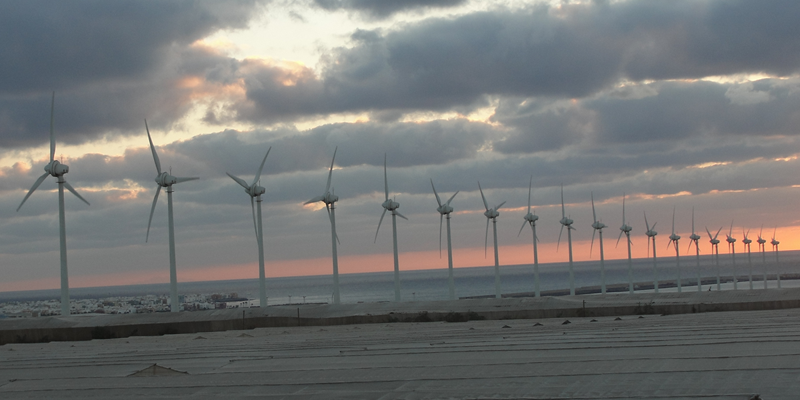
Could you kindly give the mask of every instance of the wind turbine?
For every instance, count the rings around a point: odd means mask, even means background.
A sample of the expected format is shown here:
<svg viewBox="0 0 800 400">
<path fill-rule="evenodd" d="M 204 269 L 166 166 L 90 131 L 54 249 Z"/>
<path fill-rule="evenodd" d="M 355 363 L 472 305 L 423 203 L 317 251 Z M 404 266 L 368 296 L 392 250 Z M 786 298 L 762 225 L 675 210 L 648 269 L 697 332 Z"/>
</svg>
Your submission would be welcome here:
<svg viewBox="0 0 800 400">
<path fill-rule="evenodd" d="M 69 167 L 54 158 L 56 146 L 54 131 L 54 93 L 53 91 L 51 102 L 50 141 L 50 162 L 44 166 L 45 173 L 37 179 L 16 210 L 18 212 L 24 203 L 49 175 L 57 178 L 59 197 L 59 219 L 60 251 L 61 285 L 61 316 L 70 316 L 69 282 L 68 277 L 67 256 L 65 222 L 65 214 L 64 187 L 89 206 L 89 202 L 77 193 L 77 192 L 65 179 L 64 175 L 69 172 Z"/>
<path fill-rule="evenodd" d="M 729 233 L 726 238 L 728 245 L 729 251 L 732 256 L 733 280 L 734 286 L 734 290 L 738 290 L 738 281 L 735 260 L 735 245 L 736 239 L 732 237 L 732 230 L 733 220 L 731 226 Z"/>
<path fill-rule="evenodd" d="M 340 304 L 340 296 L 338 270 L 338 262 L 337 247 L 338 237 L 336 233 L 335 222 L 335 205 L 334 203 L 338 201 L 338 197 L 334 193 L 331 186 L 332 171 L 338 146 L 336 146 L 334 151 L 325 190 L 323 194 L 312 199 L 303 204 L 304 205 L 320 201 L 324 202 L 331 223 L 332 245 L 332 255 L 333 275 L 334 293 L 333 300 L 334 304 Z"/>
<path fill-rule="evenodd" d="M 763 223 L 760 232 L 759 232 L 757 241 L 759 248 L 762 253 L 763 277 L 764 285 L 764 289 L 768 289 L 767 274 L 767 269 L 765 253 L 765 246 L 766 240 L 762 238 L 763 228 Z"/>
<path fill-rule="evenodd" d="M 676 253 L 676 265 L 678 277 L 677 282 L 677 288 L 679 293 L 683 292 L 682 291 L 682 282 L 680 265 L 679 250 L 679 240 L 681 237 L 675 233 L 674 220 L 675 222 L 675 208 L 673 209 L 672 226 L 672 232 L 669 237 L 670 241 L 667 248 L 671 245 L 673 245 L 675 249 Z"/>
<path fill-rule="evenodd" d="M 771 242 L 772 246 L 774 251 L 775 251 L 776 263 L 776 269 L 777 271 L 776 276 L 777 282 L 777 286 L 779 289 L 781 288 L 780 271 L 778 253 L 778 245 L 781 243 L 775 239 L 776 235 L 777 227 L 776 225 Z"/>
<path fill-rule="evenodd" d="M 499 265 L 498 246 L 496 225 L 497 217 L 500 215 L 498 211 L 505 203 L 505 201 L 490 209 L 487 203 L 479 182 L 478 183 L 479 188 L 486 211 L 484 213 L 487 219 L 485 242 L 485 253 L 488 243 L 488 233 L 489 221 L 491 220 L 493 224 L 494 251 L 495 269 L 495 290 L 496 298 L 501 298 Z"/>
<path fill-rule="evenodd" d="M 560 239 L 563 232 L 564 227 L 567 227 L 568 235 L 569 263 L 570 287 L 570 295 L 575 295 L 575 287 L 573 265 L 572 243 L 571 240 L 571 230 L 576 229 L 571 225 L 575 222 L 566 216 L 565 211 L 563 192 L 563 185 L 562 183 L 561 190 L 562 214 L 562 218 L 559 222 L 562 226 L 557 244 L 557 250 L 560 243 Z"/>
<path fill-rule="evenodd" d="M 384 162 L 385 194 L 385 201 L 381 204 L 384 209 L 377 228 L 374 242 L 376 242 L 380 226 L 387 211 L 391 211 L 392 218 L 393 232 L 394 267 L 394 279 L 395 301 L 399 302 L 401 300 L 399 274 L 399 264 L 397 242 L 396 217 L 399 216 L 404 219 L 409 220 L 397 211 L 400 204 L 389 198 L 388 179 L 386 169 L 386 155 L 385 153 Z"/>
<path fill-rule="evenodd" d="M 528 213 L 523 217 L 525 221 L 523 223 L 518 235 L 519 236 L 527 223 L 531 226 L 533 233 L 533 248 L 534 264 L 535 286 L 535 297 L 540 297 L 540 285 L 538 263 L 538 251 L 537 246 L 538 238 L 536 234 L 536 222 L 539 217 L 533 213 L 531 213 L 531 199 L 532 175 L 529 184 L 528 207 Z"/>
<path fill-rule="evenodd" d="M 752 290 L 753 288 L 752 259 L 751 261 L 751 246 L 752 240 L 748 238 L 749 230 L 746 233 L 743 228 L 743 233 L 744 237 L 742 242 L 747 251 L 748 256 L 749 278 L 749 289 Z"/>
<path fill-rule="evenodd" d="M 157 201 L 162 187 L 166 188 L 168 199 L 168 217 L 169 239 L 170 273 L 170 296 L 171 312 L 176 312 L 180 311 L 177 292 L 177 278 L 173 214 L 172 185 L 183 182 L 200 179 L 197 177 L 176 177 L 165 171 L 162 172 L 160 161 L 153 143 L 146 120 L 145 121 L 146 129 L 151 150 L 154 160 L 158 175 L 154 180 L 158 185 L 151 208 L 146 237 L 146 243 L 149 238 L 149 231 Z"/>
<path fill-rule="evenodd" d="M 265 193 L 265 187 L 258 185 L 263 168 L 268 155 L 271 150 L 271 146 L 266 153 L 252 183 L 249 184 L 244 180 L 226 172 L 227 175 L 244 188 L 244 191 L 250 196 L 253 219 L 258 248 L 259 272 L 260 306 L 263 308 L 267 306 L 267 301 L 265 279 L 262 215 L 261 206 L 262 199 L 261 195 Z M 257 210 L 257 218 L 256 215 L 256 208 L 254 203 L 258 203 Z"/>
<path fill-rule="evenodd" d="M 601 265 L 601 293 L 604 294 L 606 293 L 606 280 L 604 262 L 604 253 L 602 235 L 602 229 L 606 227 L 606 225 L 598 221 L 596 215 L 593 199 L 593 192 L 590 191 L 593 214 L 593 219 L 594 221 L 591 225 L 594 230 L 593 232 L 591 245 L 590 246 L 590 257 L 592 252 L 595 233 L 599 232 L 600 259 Z"/>
<path fill-rule="evenodd" d="M 440 214 L 440 233 L 439 237 L 440 253 L 441 258 L 442 221 L 446 215 L 447 223 L 447 239 L 448 261 L 448 275 L 449 297 L 450 300 L 455 300 L 455 293 L 453 273 L 453 264 L 451 240 L 450 218 L 450 214 L 454 211 L 450 204 L 453 199 L 459 192 L 455 192 L 443 205 L 435 188 L 431 177 L 431 185 L 438 204 L 437 210 Z"/>
<path fill-rule="evenodd" d="M 623 221 L 620 230 L 621 232 L 618 238 L 617 247 L 622 235 L 625 234 L 627 239 L 628 255 L 628 266 L 629 288 L 629 293 L 633 295 L 634 287 L 632 273 L 631 245 L 630 234 L 632 230 L 631 226 L 627 224 L 625 217 L 625 194 L 623 194 L 623 210 L 622 217 Z"/>
<path fill-rule="evenodd" d="M 706 226 L 706 230 L 709 237 L 712 248 L 712 254 L 715 254 L 715 258 L 717 277 L 717 291 L 721 290 L 720 268 L 719 265 L 719 253 L 718 246 L 720 242 L 717 238 L 721 231 L 722 227 L 720 227 L 717 233 L 712 237 L 707 227 Z"/>
<path fill-rule="evenodd" d="M 646 216 L 646 211 L 644 217 L 647 229 L 646 233 L 645 233 L 648 238 L 648 257 L 649 253 L 650 241 L 652 241 L 653 253 L 653 262 L 654 284 L 654 292 L 657 293 L 659 292 L 659 285 L 657 267 L 655 236 L 658 234 L 654 229 L 657 223 L 657 221 L 651 228 L 648 222 Z"/>
<path fill-rule="evenodd" d="M 696 248 L 696 261 L 697 283 L 697 288 L 698 292 L 702 292 L 702 288 L 700 272 L 700 262 L 699 247 L 698 242 L 701 236 L 697 235 L 695 231 L 694 216 L 694 206 L 692 209 L 692 233 L 689 237 L 690 241 L 687 251 L 690 249 L 692 244 L 694 244 Z"/>
</svg>

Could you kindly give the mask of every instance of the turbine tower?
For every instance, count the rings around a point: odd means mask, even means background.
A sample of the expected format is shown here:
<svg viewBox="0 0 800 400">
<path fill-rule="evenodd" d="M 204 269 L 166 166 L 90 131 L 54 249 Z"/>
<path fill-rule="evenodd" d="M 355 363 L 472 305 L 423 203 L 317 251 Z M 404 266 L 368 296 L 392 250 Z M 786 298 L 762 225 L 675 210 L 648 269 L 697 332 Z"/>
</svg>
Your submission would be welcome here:
<svg viewBox="0 0 800 400">
<path fill-rule="evenodd" d="M 757 242 L 762 255 L 763 277 L 764 285 L 764 289 L 768 289 L 767 272 L 767 268 L 765 252 L 765 244 L 767 241 L 762 237 L 763 229 L 763 223 L 758 236 Z"/>
<path fill-rule="evenodd" d="M 634 289 L 632 270 L 631 245 L 630 234 L 632 230 L 631 226 L 627 224 L 625 217 L 625 194 L 623 194 L 623 202 L 622 225 L 620 228 L 621 232 L 618 238 L 617 247 L 622 235 L 625 234 L 627 239 L 628 257 L 628 267 L 629 289 L 629 293 L 633 295 Z"/>
<path fill-rule="evenodd" d="M 706 230 L 709 237 L 712 248 L 711 247 L 712 252 L 715 256 L 716 271 L 717 285 L 717 291 L 721 290 L 720 268 L 719 263 L 719 253 L 718 246 L 720 242 L 717 238 L 722 228 L 721 226 L 717 232 L 713 237 L 710 232 L 706 226 Z"/>
<path fill-rule="evenodd" d="M 246 181 L 227 172 L 227 175 L 244 188 L 244 192 L 250 196 L 253 219 L 258 250 L 259 272 L 260 306 L 263 308 L 267 306 L 267 301 L 265 279 L 263 235 L 262 216 L 261 204 L 262 200 L 261 195 L 265 193 L 265 187 L 258 185 L 265 162 L 271 149 L 271 146 L 266 153 L 252 183 L 248 184 Z M 257 218 L 256 215 L 256 208 L 255 203 L 257 203 Z"/>
<path fill-rule="evenodd" d="M 667 248 L 671 245 L 673 245 L 675 249 L 676 253 L 676 265 L 678 278 L 677 279 L 677 288 L 679 293 L 683 292 L 682 291 L 682 282 L 680 265 L 679 250 L 679 241 L 681 237 L 675 233 L 674 220 L 675 222 L 675 208 L 673 208 L 672 227 L 672 232 L 669 237 L 670 241 Z"/>
<path fill-rule="evenodd" d="M 751 250 L 751 246 L 752 240 L 748 238 L 749 230 L 746 233 L 743 228 L 743 235 L 744 237 L 742 242 L 744 247 L 747 251 L 748 256 L 749 280 L 749 289 L 753 291 L 753 278 L 752 269 Z"/>
<path fill-rule="evenodd" d="M 89 206 L 89 202 L 77 193 L 77 192 L 66 180 L 64 176 L 69 171 L 69 167 L 54 158 L 56 146 L 54 131 L 54 91 L 51 100 L 50 143 L 50 162 L 44 168 L 45 173 L 37 179 L 16 210 L 18 212 L 24 203 L 49 175 L 57 178 L 59 198 L 59 215 L 60 259 L 61 285 L 61 316 L 70 316 L 69 282 L 68 277 L 65 223 L 65 214 L 64 187 Z"/>
<path fill-rule="evenodd" d="M 732 228 L 733 222 L 732 220 L 730 231 L 726 236 L 726 240 L 728 244 L 729 251 L 732 256 L 733 280 L 734 286 L 734 290 L 738 290 L 738 280 L 735 261 L 735 245 L 736 239 L 732 237 Z"/>
<path fill-rule="evenodd" d="M 499 263 L 497 232 L 496 224 L 497 218 L 500 215 L 498 211 L 505 203 L 505 201 L 490 209 L 487 203 L 479 182 L 478 183 L 479 188 L 486 211 L 484 213 L 487 219 L 485 242 L 485 254 L 488 244 L 488 233 L 489 221 L 491 220 L 493 224 L 494 252 L 495 270 L 495 293 L 497 299 L 501 298 Z"/>
<path fill-rule="evenodd" d="M 393 232 L 394 269 L 394 279 L 395 301 L 399 302 L 401 299 L 400 291 L 399 266 L 397 240 L 396 217 L 398 216 L 404 219 L 409 220 L 397 211 L 400 204 L 389 198 L 388 179 L 386 169 L 386 155 L 385 153 L 384 162 L 385 194 L 385 201 L 381 204 L 384 209 L 377 228 L 374 242 L 376 242 L 380 226 L 387 211 L 391 211 L 392 218 Z"/>
<path fill-rule="evenodd" d="M 443 205 L 435 188 L 431 177 L 431 185 L 438 204 L 437 210 L 440 214 L 440 227 L 439 238 L 440 256 L 441 258 L 442 226 L 443 219 L 446 215 L 447 223 L 447 240 L 448 262 L 448 276 L 449 298 L 451 300 L 456 300 L 455 293 L 453 273 L 453 264 L 451 240 L 450 218 L 450 214 L 454 211 L 450 204 L 453 199 L 459 192 L 455 192 Z"/>
<path fill-rule="evenodd" d="M 338 270 L 337 242 L 339 241 L 335 226 L 335 204 L 338 200 L 338 196 L 335 195 L 331 185 L 332 171 L 338 146 L 334 150 L 325 190 L 323 194 L 312 199 L 304 203 L 304 205 L 320 201 L 324 203 L 326 207 L 331 225 L 332 245 L 332 255 L 333 277 L 334 292 L 333 298 L 334 304 L 340 304 L 340 296 Z"/>
<path fill-rule="evenodd" d="M 151 208 L 146 237 L 146 243 L 149 238 L 149 231 L 157 201 L 162 187 L 166 188 L 168 199 L 168 218 L 169 240 L 170 272 L 170 296 L 171 312 L 176 312 L 180 311 L 180 305 L 178 301 L 177 288 L 177 278 L 173 214 L 172 185 L 187 181 L 200 179 L 197 177 L 176 177 L 165 171 L 162 172 L 160 161 L 153 143 L 146 120 L 145 121 L 146 129 L 151 150 L 158 174 L 155 181 L 158 185 Z"/>
<path fill-rule="evenodd" d="M 781 243 L 775 239 L 776 235 L 777 227 L 776 225 L 771 242 L 771 244 L 775 253 L 776 261 L 776 271 L 777 286 L 779 289 L 781 288 L 780 271 L 778 252 L 778 245 Z"/>
<path fill-rule="evenodd" d="M 657 268 L 656 247 L 655 241 L 655 237 L 657 233 L 654 229 L 657 223 L 657 221 L 651 228 L 648 222 L 646 216 L 646 211 L 644 217 L 647 229 L 646 233 L 645 233 L 648 238 L 648 257 L 649 255 L 650 242 L 652 241 L 653 255 L 653 262 L 654 284 L 654 292 L 657 293 L 659 292 L 659 284 Z"/>
<path fill-rule="evenodd" d="M 562 218 L 559 222 L 562 226 L 560 231 L 559 238 L 557 244 L 557 250 L 560 243 L 560 239 L 564 229 L 567 226 L 568 236 L 569 264 L 570 288 L 570 295 L 575 295 L 575 284 L 574 280 L 573 259 L 572 249 L 571 234 L 571 230 L 576 229 L 571 225 L 575 222 L 566 216 L 564 203 L 563 188 L 563 183 L 561 189 L 562 217 Z"/>
<path fill-rule="evenodd" d="M 592 241 L 590 247 L 590 258 L 592 252 L 595 233 L 599 233 L 600 258 L 601 268 L 601 293 L 604 294 L 606 293 L 606 278 L 604 262 L 604 253 L 602 233 L 602 229 L 606 227 L 606 225 L 598 221 L 596 215 L 593 199 L 593 192 L 590 192 L 592 205 L 593 217 L 594 222 L 591 225 L 593 229 Z"/>
<path fill-rule="evenodd" d="M 531 212 L 531 199 L 532 175 L 529 183 L 528 206 L 528 213 L 523 217 L 525 221 L 523 223 L 518 235 L 520 235 L 526 224 L 530 224 L 533 234 L 533 254 L 534 258 L 535 292 L 535 297 L 540 297 L 540 285 L 538 263 L 538 251 L 537 246 L 538 238 L 536 234 L 536 222 L 539 217 Z"/>
<path fill-rule="evenodd" d="M 701 236 L 697 235 L 695 231 L 694 216 L 694 206 L 692 209 L 692 233 L 689 237 L 690 241 L 687 253 L 690 249 L 692 244 L 694 244 L 696 249 L 696 262 L 697 284 L 697 291 L 700 292 L 702 291 L 702 287 L 700 266 L 700 262 L 699 247 L 698 242 Z"/>
</svg>

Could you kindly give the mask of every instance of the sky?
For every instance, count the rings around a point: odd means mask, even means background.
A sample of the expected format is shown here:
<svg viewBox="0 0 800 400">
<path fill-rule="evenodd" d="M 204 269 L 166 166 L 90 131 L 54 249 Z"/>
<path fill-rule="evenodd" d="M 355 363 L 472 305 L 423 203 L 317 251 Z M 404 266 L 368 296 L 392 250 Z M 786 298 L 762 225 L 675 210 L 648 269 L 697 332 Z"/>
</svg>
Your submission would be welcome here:
<svg viewBox="0 0 800 400">
<path fill-rule="evenodd" d="M 383 159 L 387 156 L 389 189 L 408 221 L 397 219 L 401 270 L 447 268 L 447 257 L 439 254 L 439 217 L 429 179 L 444 198 L 457 194 L 451 219 L 455 268 L 493 265 L 490 237 L 488 256 L 484 255 L 486 220 L 477 182 L 481 184 L 490 207 L 505 201 L 497 222 L 501 265 L 532 263 L 532 232 L 522 227 L 532 181 L 531 204 L 537 215 L 541 262 L 565 262 L 568 256 L 560 230 L 562 184 L 567 215 L 575 221 L 573 235 L 575 260 L 598 259 L 597 241 L 592 251 L 592 196 L 604 230 L 606 259 L 627 257 L 624 240 L 617 246 L 624 193 L 635 258 L 646 257 L 644 213 L 656 225 L 658 253 L 665 256 L 674 212 L 681 254 L 686 254 L 693 216 L 702 255 L 711 252 L 705 230 L 733 232 L 740 253 L 743 232 L 781 240 L 781 250 L 800 249 L 800 220 L 796 217 L 800 162 L 800 11 L 797 1 L 482 1 L 462 0 L 88 1 L 0 1 L 0 230 L 0 291 L 59 288 L 58 202 L 55 178 L 48 178 L 18 212 L 18 206 L 49 160 L 50 100 L 55 91 L 56 157 L 71 168 L 65 178 L 92 204 L 88 206 L 67 192 L 65 212 L 71 287 L 169 282 L 166 196 L 160 196 L 147 244 L 144 238 L 157 175 L 144 128 L 147 120 L 163 166 L 175 175 L 201 178 L 174 186 L 178 281 L 257 278 L 257 252 L 248 195 L 225 172 L 251 181 L 267 149 L 272 148 L 261 177 L 267 277 L 331 274 L 331 229 L 323 205 L 302 203 L 323 193 L 333 150 L 338 146 L 333 176 L 341 274 L 393 270 L 391 223 L 387 218 L 375 238 L 383 200 Z"/>
</svg>

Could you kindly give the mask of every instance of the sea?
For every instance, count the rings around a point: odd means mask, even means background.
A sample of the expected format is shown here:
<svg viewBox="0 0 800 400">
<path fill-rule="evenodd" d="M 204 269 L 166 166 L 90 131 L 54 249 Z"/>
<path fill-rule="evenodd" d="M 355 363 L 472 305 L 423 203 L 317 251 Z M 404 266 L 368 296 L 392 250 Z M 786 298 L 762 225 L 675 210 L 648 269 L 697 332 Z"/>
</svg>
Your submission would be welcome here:
<svg viewBox="0 0 800 400">
<path fill-rule="evenodd" d="M 763 287 L 761 280 L 765 272 L 773 279 L 776 273 L 789 277 L 800 278 L 800 251 L 780 251 L 780 262 L 776 262 L 774 252 L 767 252 L 764 259 L 760 253 L 753 253 L 749 264 L 746 254 L 735 254 L 735 265 L 729 254 L 719 254 L 719 268 L 716 259 L 709 255 L 701 256 L 699 270 L 695 256 L 681 256 L 679 268 L 674 257 L 659 257 L 654 268 L 652 258 L 632 259 L 631 274 L 634 282 L 652 283 L 656 278 L 660 281 L 677 280 L 679 272 L 684 282 L 699 275 L 704 278 L 716 277 L 718 268 L 720 275 L 730 277 L 735 272 L 738 277 L 749 277 L 751 266 L 757 288 Z M 331 303 L 333 295 L 332 275 L 266 278 L 268 305 L 312 303 Z M 394 301 L 394 272 L 390 270 L 383 272 L 340 274 L 340 297 L 342 303 L 377 302 Z M 448 269 L 403 271 L 400 265 L 401 301 L 417 301 L 448 300 Z M 259 296 L 258 279 L 178 282 L 179 294 L 213 294 L 232 295 L 257 300 Z M 454 282 L 457 298 L 491 295 L 495 293 L 495 266 L 454 268 Z M 70 298 L 77 299 L 123 297 L 136 297 L 150 295 L 169 296 L 169 283 L 157 284 L 70 288 Z M 535 286 L 534 266 L 530 264 L 500 265 L 501 293 L 506 294 L 533 293 Z M 570 289 L 569 263 L 539 264 L 540 291 Z M 599 260 L 573 263 L 575 288 L 600 286 L 602 281 L 601 265 Z M 60 299 L 60 289 L 0 292 L 0 302 Z M 627 284 L 629 279 L 628 259 L 605 261 L 606 285 Z"/>
</svg>

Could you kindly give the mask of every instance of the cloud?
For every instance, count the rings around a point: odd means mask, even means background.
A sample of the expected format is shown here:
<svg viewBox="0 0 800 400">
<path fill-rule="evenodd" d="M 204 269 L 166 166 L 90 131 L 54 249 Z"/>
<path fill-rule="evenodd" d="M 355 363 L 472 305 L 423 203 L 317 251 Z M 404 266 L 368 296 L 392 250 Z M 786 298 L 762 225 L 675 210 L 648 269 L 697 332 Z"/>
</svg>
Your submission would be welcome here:
<svg viewBox="0 0 800 400">
<path fill-rule="evenodd" d="M 646 92 L 647 96 L 619 97 L 619 90 L 604 92 L 590 98 L 568 102 L 555 103 L 540 99 L 510 99 L 501 103 L 492 119 L 512 129 L 506 139 L 496 142 L 493 149 L 505 153 L 529 153 L 562 149 L 568 146 L 581 146 L 585 150 L 593 149 L 651 151 L 648 147 L 657 146 L 659 152 L 678 150 L 696 151 L 700 138 L 705 138 L 704 147 L 724 146 L 730 138 L 748 136 L 773 137 L 796 136 L 800 115 L 796 111 L 800 106 L 800 81 L 796 78 L 786 79 L 766 79 L 750 83 L 731 83 L 725 84 L 702 81 L 688 82 L 661 82 L 641 85 L 632 84 L 628 92 Z"/>
<path fill-rule="evenodd" d="M 438 8 L 445 8 L 459 6 L 465 4 L 467 0 L 357 0 L 314 0 L 314 4 L 323 9 L 331 11 L 344 10 L 350 11 L 358 13 L 367 19 L 373 19 L 377 20 L 384 19 L 401 12 L 414 11 L 421 11 Z"/>
<path fill-rule="evenodd" d="M 795 2 L 772 3 L 770 7 L 750 2 L 618 2 L 610 4 L 570 4 L 553 7 L 539 5 L 521 9 L 500 9 L 447 18 L 432 18 L 386 31 L 355 31 L 351 37 L 351 47 L 338 47 L 322 58 L 322 72 L 318 76 L 310 69 L 281 70 L 274 65 L 251 65 L 244 77 L 248 103 L 237 105 L 241 119 L 257 121 L 341 112 L 396 110 L 448 110 L 461 106 L 485 105 L 485 96 L 564 98 L 586 98 L 628 80 L 693 79 L 717 75 L 759 73 L 788 76 L 797 72 L 800 65 L 800 43 L 796 23 L 785 16 L 797 14 L 800 5 Z"/>
<path fill-rule="evenodd" d="M 168 3 L 81 1 L 67 3 L 39 1 L 0 4 L 0 36 L 8 39 L 0 42 L 0 73 L 4 78 L 0 83 L 0 128 L 5 133 L 0 141 L 1 148 L 19 147 L 39 143 L 48 131 L 50 91 L 56 91 L 56 127 L 61 142 L 82 143 L 105 135 L 126 133 L 148 116 L 170 123 L 184 115 L 191 105 L 191 97 L 197 89 L 186 85 L 185 77 L 202 72 L 205 80 L 215 82 L 215 71 L 230 66 L 230 59 L 214 57 L 208 50 L 191 46 L 197 41 L 218 30 L 243 28 L 260 9 L 259 2 L 248 0 L 222 2 L 178 1 Z"/>
</svg>

